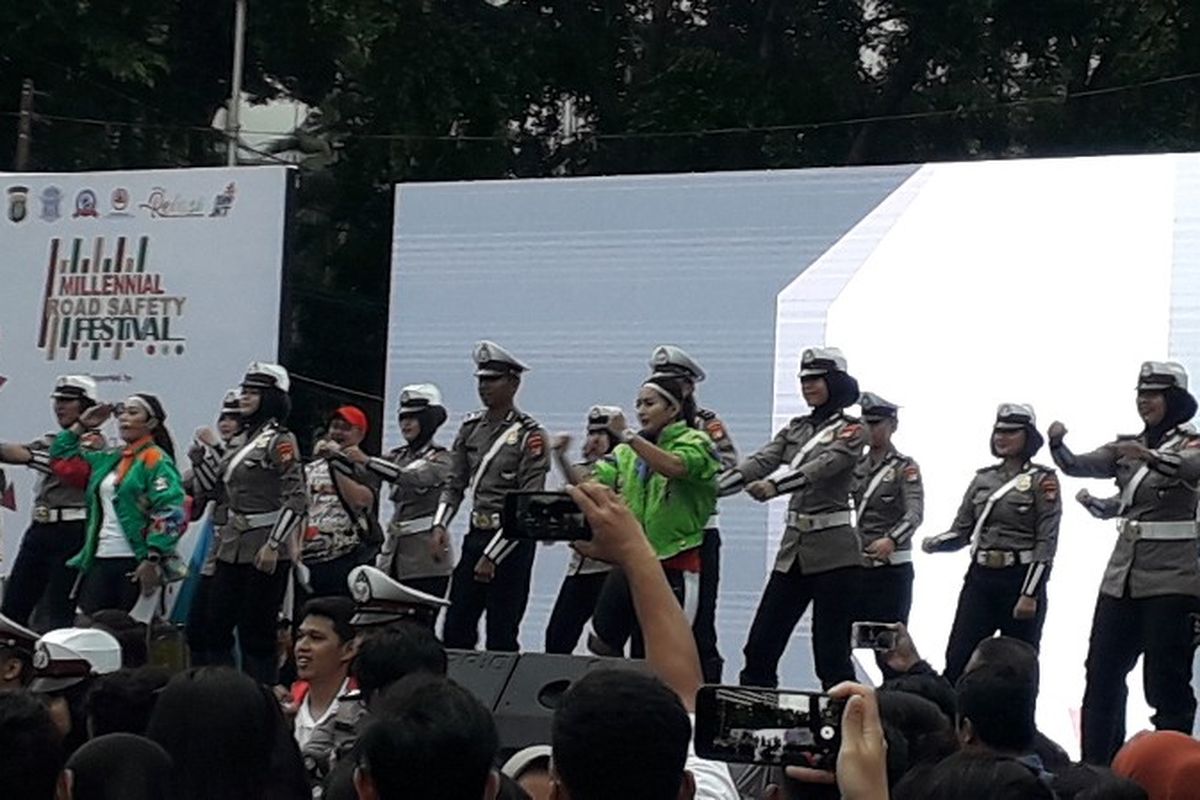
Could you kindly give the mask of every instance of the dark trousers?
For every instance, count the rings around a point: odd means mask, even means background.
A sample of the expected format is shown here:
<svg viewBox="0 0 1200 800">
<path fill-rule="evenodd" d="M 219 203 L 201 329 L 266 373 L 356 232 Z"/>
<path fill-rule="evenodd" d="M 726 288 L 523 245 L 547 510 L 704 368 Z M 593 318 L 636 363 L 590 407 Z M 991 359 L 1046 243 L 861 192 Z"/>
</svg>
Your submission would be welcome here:
<svg viewBox="0 0 1200 800">
<path fill-rule="evenodd" d="M 824 687 L 829 688 L 838 683 L 856 679 L 851 658 L 851 619 L 862 571 L 860 567 L 849 567 L 813 574 L 803 574 L 797 562 L 786 572 L 772 571 L 754 618 L 744 650 L 745 664 L 740 676 L 742 686 L 774 687 L 778 685 L 777 667 L 797 623 L 811 602 L 813 607 L 812 622 L 812 644 L 815 670 Z"/>
<path fill-rule="evenodd" d="M 76 608 L 71 596 L 78 574 L 76 570 L 66 566 L 66 561 L 82 549 L 85 536 L 85 522 L 34 523 L 26 530 L 6 584 L 1 611 L 6 616 L 22 625 L 27 625 L 35 607 L 41 605 L 41 615 L 49 629 L 68 627 L 73 623 Z"/>
<path fill-rule="evenodd" d="M 227 664 L 232 662 L 232 653 L 228 651 L 224 653 L 217 653 L 209 640 L 212 623 L 210 619 L 212 590 L 215 576 L 200 576 L 188 612 L 185 631 L 192 666 L 202 666 L 212 664 Z"/>
<path fill-rule="evenodd" d="M 705 682 L 711 684 L 721 684 L 724 661 L 718 649 L 716 622 L 716 609 L 719 591 L 721 542 L 719 528 L 710 528 L 705 530 L 700 552 L 701 570 L 699 577 L 699 584 L 697 614 L 693 624 L 693 631 L 702 667 Z"/>
<path fill-rule="evenodd" d="M 400 582 L 407 587 L 438 597 L 446 597 L 447 591 L 450 581 L 450 576 L 445 575 L 443 576 L 434 576 L 415 578 L 407 578 Z"/>
<path fill-rule="evenodd" d="M 89 616 L 100 610 L 113 609 L 128 612 L 136 604 L 139 594 L 139 584 L 133 581 L 131 576 L 138 566 L 138 559 L 131 557 L 119 557 L 115 558 L 95 558 L 83 577 L 80 586 L 77 604 L 82 613 Z"/>
<path fill-rule="evenodd" d="M 588 620 L 592 615 L 608 574 L 604 572 L 568 575 L 563 580 L 547 626 L 545 644 L 545 653 L 568 654 L 573 652 Z"/>
<path fill-rule="evenodd" d="M 914 577 L 914 571 L 911 563 L 889 566 L 864 568 L 853 618 L 853 622 L 900 622 L 907 625 L 911 608 Z"/>
<path fill-rule="evenodd" d="M 276 632 L 278 615 L 291 572 L 291 561 L 280 560 L 272 574 L 261 572 L 251 563 L 218 562 L 212 581 L 208 615 L 210 626 L 207 638 L 211 652 L 225 657 L 233 652 L 233 630 L 237 629 L 243 671 L 265 684 L 273 684 L 277 673 L 276 654 Z"/>
<path fill-rule="evenodd" d="M 297 614 L 308 600 L 318 597 L 335 596 L 351 597 L 348 581 L 348 577 L 351 571 L 360 565 L 371 561 L 371 554 L 365 546 L 359 546 L 350 552 L 338 557 L 322 562 L 306 564 L 309 570 L 309 585 L 308 590 L 296 583 Z"/>
<path fill-rule="evenodd" d="M 1184 595 L 1165 595 L 1138 599 L 1113 597 L 1100 594 L 1096 603 L 1086 664 L 1086 686 L 1082 706 L 1082 757 L 1085 762 L 1107 765 L 1125 741 L 1126 677 L 1144 652 L 1143 677 L 1145 698 L 1155 710 L 1152 721 L 1158 730 L 1176 730 L 1191 735 L 1197 703 L 1190 683 L 1194 650 L 1192 616 L 1197 609 L 1198 599 Z"/>
<path fill-rule="evenodd" d="M 645 648 L 627 578 L 621 569 L 614 569 L 609 572 L 596 603 L 592 619 L 592 630 L 595 638 L 589 641 L 589 648 L 600 655 L 621 656 L 628 641 L 630 647 L 629 652 L 631 658 L 644 658 Z M 695 609 L 698 602 L 699 575 L 665 567 L 663 571 L 676 598 L 684 609 L 690 621 L 694 621 Z"/>
<path fill-rule="evenodd" d="M 535 542 L 523 541 L 496 567 L 493 579 L 487 583 L 476 581 L 474 573 L 476 564 L 494 535 L 494 531 L 486 531 L 472 527 L 465 538 L 460 559 L 453 572 L 449 597 L 451 604 L 447 610 L 443 631 L 443 640 L 447 648 L 474 650 L 478 640 L 478 623 L 485 612 L 486 650 L 517 653 L 519 628 L 527 606 L 532 568 L 535 554 Z"/>
<path fill-rule="evenodd" d="M 952 685 L 956 684 L 978 644 L 997 633 L 1024 641 L 1039 649 L 1042 630 L 1047 611 L 1046 589 L 1050 576 L 1048 570 L 1039 586 L 1036 615 L 1027 621 L 1014 619 L 1013 610 L 1019 598 L 1029 565 L 1017 565 L 996 569 L 984 567 L 972 562 L 968 570 L 960 593 L 956 614 L 947 646 L 944 676 Z"/>
</svg>

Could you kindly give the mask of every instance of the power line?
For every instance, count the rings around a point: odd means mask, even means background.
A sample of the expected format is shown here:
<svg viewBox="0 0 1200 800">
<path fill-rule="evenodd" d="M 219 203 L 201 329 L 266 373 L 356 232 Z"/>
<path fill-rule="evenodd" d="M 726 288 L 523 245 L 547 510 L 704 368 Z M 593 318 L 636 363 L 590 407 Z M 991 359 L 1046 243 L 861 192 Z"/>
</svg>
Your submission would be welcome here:
<svg viewBox="0 0 1200 800">
<path fill-rule="evenodd" d="M 346 387 L 316 379 L 303 375 L 289 369 L 289 376 L 302 382 L 342 394 L 359 397 L 381 403 L 384 403 L 384 398 L 380 396 L 373 394 L 352 389 Z"/>
</svg>

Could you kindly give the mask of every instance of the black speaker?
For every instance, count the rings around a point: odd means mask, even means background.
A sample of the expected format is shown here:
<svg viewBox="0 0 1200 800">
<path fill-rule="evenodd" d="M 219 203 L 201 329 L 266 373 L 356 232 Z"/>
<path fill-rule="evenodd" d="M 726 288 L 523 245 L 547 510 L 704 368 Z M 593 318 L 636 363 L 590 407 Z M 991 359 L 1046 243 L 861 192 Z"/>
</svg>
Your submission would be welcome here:
<svg viewBox="0 0 1200 800">
<path fill-rule="evenodd" d="M 494 711 L 508 682 L 518 662 L 519 655 L 515 653 L 508 653 L 447 649 L 448 663 L 448 677 L 471 692 L 490 710 Z"/>
</svg>

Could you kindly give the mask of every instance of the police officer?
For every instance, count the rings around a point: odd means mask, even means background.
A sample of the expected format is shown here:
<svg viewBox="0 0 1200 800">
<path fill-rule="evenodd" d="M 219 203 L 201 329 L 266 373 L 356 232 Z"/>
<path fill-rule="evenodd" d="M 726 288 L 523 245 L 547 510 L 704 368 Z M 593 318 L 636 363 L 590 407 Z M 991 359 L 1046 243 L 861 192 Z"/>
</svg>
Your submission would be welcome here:
<svg viewBox="0 0 1200 800">
<path fill-rule="evenodd" d="M 236 626 L 243 670 L 262 683 L 273 686 L 277 677 L 276 646 L 276 620 L 286 591 L 296 544 L 296 532 L 306 507 L 305 490 L 296 437 L 284 427 L 290 408 L 288 371 L 277 364 L 253 362 L 243 378 L 240 405 L 246 429 L 243 439 L 220 458 L 211 449 L 204 453 L 204 469 L 196 469 L 200 503 L 212 499 L 228 504 L 228 520 L 220 531 L 216 566 L 210 600 L 210 647 L 223 656 L 230 651 Z"/>
<path fill-rule="evenodd" d="M 1032 406 L 1006 402 L 998 407 L 991 442 L 991 452 L 1003 461 L 978 471 L 969 485 L 950 530 L 922 541 L 924 552 L 952 552 L 971 545 L 971 563 L 965 577 L 947 647 L 944 677 L 952 684 L 957 682 L 979 642 L 999 631 L 1001 635 L 1018 638 L 1038 649 L 1047 607 L 1046 591 L 1057 543 L 1061 511 L 1060 486 L 1054 469 L 1030 462 L 1043 443 Z"/>
<path fill-rule="evenodd" d="M 503 537 L 499 518 L 506 492 L 513 490 L 542 490 L 549 465 L 545 433 L 534 419 L 514 408 L 514 399 L 526 366 L 498 344 L 481 340 L 473 351 L 479 394 L 486 408 L 465 417 L 451 450 L 453 466 L 435 514 L 433 535 L 439 546 L 449 546 L 447 529 L 465 495 L 472 503 L 470 526 L 452 579 L 449 608 L 442 633 L 447 647 L 472 650 L 478 640 L 478 620 L 486 609 L 486 640 L 487 650 L 517 652 L 519 626 L 527 605 L 534 554 L 534 542 L 513 542 Z"/>
<path fill-rule="evenodd" d="M 745 665 L 739 680 L 746 686 L 777 686 L 777 666 L 795 626 L 811 602 L 813 607 L 812 634 L 815 669 L 824 687 L 855 678 L 851 658 L 850 631 L 854 604 L 860 579 L 862 550 L 852 522 L 851 499 L 855 469 L 867 441 L 863 423 L 843 411 L 860 397 L 857 382 L 847 372 L 845 356 L 836 347 L 807 348 L 802 354 L 799 375 L 803 397 L 812 410 L 808 415 L 793 418 L 766 446 L 720 477 L 720 492 L 727 495 L 743 489 L 761 503 L 782 494 L 790 495 L 785 533 L 744 649 Z M 785 474 L 775 478 L 767 477 L 786 464 Z"/>
<path fill-rule="evenodd" d="M 591 616 L 611 567 L 609 563 L 585 557 L 572 549 L 570 561 L 547 626 L 545 648 L 546 653 L 569 654 L 574 651 L 587 621 Z M 582 452 L 583 460 L 572 464 L 567 461 L 566 451 L 570 444 L 570 437 L 565 435 L 555 437 L 553 450 L 560 467 L 568 482 L 574 485 L 588 478 L 595 463 L 611 452 L 618 442 L 609 427 L 612 418 L 624 414 L 619 407 L 596 405 L 589 409 L 586 426 L 587 434 Z"/>
<path fill-rule="evenodd" d="M 863 546 L 865 570 L 855 614 L 855 621 L 901 622 L 907 625 L 912 601 L 913 572 L 911 539 L 922 521 L 924 504 L 921 472 L 915 460 L 898 452 L 892 443 L 892 437 L 898 426 L 898 406 L 868 391 L 859 398 L 862 417 L 868 428 L 869 449 L 856 468 L 854 498 L 857 511 L 859 536 Z"/>
<path fill-rule="evenodd" d="M 0 614 L 0 691 L 21 689 L 29 685 L 33 678 L 33 659 L 35 645 L 39 637 L 37 633 Z"/>
<path fill-rule="evenodd" d="M 446 449 L 434 441 L 434 437 L 447 418 L 440 391 L 434 384 L 413 384 L 403 388 L 400 395 L 399 424 L 405 444 L 390 451 L 386 456 L 369 458 L 360 452 L 347 454 L 358 475 L 369 474 L 394 485 L 391 494 L 394 510 L 384 544 L 374 566 L 408 587 L 433 596 L 445 597 L 453 564 L 453 555 L 446 540 L 433 535 L 434 516 L 451 468 L 451 456 Z"/>
<path fill-rule="evenodd" d="M 1142 654 L 1146 700 L 1156 709 L 1152 719 L 1156 728 L 1191 733 L 1197 703 L 1190 683 L 1193 651 L 1193 621 L 1200 604 L 1200 564 L 1197 559 L 1197 482 L 1200 477 L 1200 436 L 1189 422 L 1197 411 L 1197 403 L 1188 390 L 1188 375 L 1179 363 L 1150 361 L 1141 365 L 1137 386 L 1137 411 L 1145 426 L 1139 434 L 1122 436 L 1092 452 L 1075 455 L 1062 440 L 1068 429 L 1057 421 L 1048 430 L 1052 457 L 1066 475 L 1115 479 L 1120 494 L 1107 503 L 1082 490 L 1077 498 L 1096 517 L 1116 520 L 1119 535 L 1102 580 L 1094 614 L 1086 666 L 1086 686 L 1082 706 L 1082 757 L 1087 762 L 1106 765 L 1125 740 L 1126 677 Z"/>
<path fill-rule="evenodd" d="M 374 567 L 362 565 L 351 572 L 348 579 L 350 593 L 356 604 L 355 613 L 350 622 L 361 635 L 367 635 L 399 623 L 412 623 L 433 630 L 437 618 L 441 610 L 450 606 L 450 602 L 443 597 L 427 593 L 400 582 Z"/>
<path fill-rule="evenodd" d="M 65 627 L 74 621 L 74 604 L 70 597 L 78 572 L 66 565 L 67 560 L 81 550 L 84 542 L 86 512 L 83 487 L 73 488 L 63 483 L 51 470 L 49 450 L 57 434 L 48 433 L 41 438 L 27 444 L 0 444 L 0 462 L 26 465 L 39 474 L 35 493 L 33 519 L 23 538 L 4 593 L 2 613 L 19 624 L 27 626 L 34 608 L 40 604 L 39 618 L 46 629 Z M 96 382 L 83 374 L 58 377 L 51 396 L 57 422 L 63 430 L 78 421 L 83 412 L 98 402 Z"/>
<path fill-rule="evenodd" d="M 724 662 L 718 649 L 715 619 L 717 599 L 719 594 L 721 541 L 719 527 L 719 512 L 715 510 L 707 523 L 700 553 L 701 565 L 697 612 L 693 628 L 706 682 L 716 684 L 721 682 Z M 653 373 L 665 373 L 683 378 L 686 391 L 694 396 L 696 384 L 704 381 L 706 374 L 699 364 L 680 348 L 673 345 L 661 345 L 652 352 L 649 365 Z M 738 453 L 725 425 L 714 411 L 698 406 L 695 421 L 695 427 L 706 432 L 715 446 L 717 457 L 723 470 L 733 469 L 738 463 Z"/>
</svg>

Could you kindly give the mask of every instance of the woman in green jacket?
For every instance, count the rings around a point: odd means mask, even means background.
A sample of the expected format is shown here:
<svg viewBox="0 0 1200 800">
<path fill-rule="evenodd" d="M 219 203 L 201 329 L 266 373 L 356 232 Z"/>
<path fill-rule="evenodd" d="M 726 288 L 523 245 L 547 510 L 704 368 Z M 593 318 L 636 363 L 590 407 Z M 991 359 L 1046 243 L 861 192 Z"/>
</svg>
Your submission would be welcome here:
<svg viewBox="0 0 1200 800">
<path fill-rule="evenodd" d="M 51 448 L 52 467 L 62 480 L 86 487 L 87 521 L 84 549 L 67 563 L 81 571 L 77 605 L 86 616 L 102 609 L 130 610 L 137 602 L 138 594 L 151 595 L 164 581 L 164 571 L 175 552 L 175 545 L 185 526 L 185 494 L 173 458 L 173 442 L 164 424 L 166 415 L 157 396 L 139 392 L 115 408 L 103 404 L 89 409 L 75 424 L 59 433 Z M 101 425 L 109 415 L 116 415 L 123 447 L 91 451 L 80 444 L 84 430 Z"/>
<path fill-rule="evenodd" d="M 700 561 L 699 551 L 707 521 L 716 506 L 716 477 L 720 468 L 713 443 L 707 434 L 692 427 L 697 407 L 678 376 L 655 374 L 643 384 L 635 401 L 640 431 L 628 429 L 621 414 L 610 420 L 610 428 L 622 443 L 593 467 L 594 479 L 615 489 L 640 521 L 689 620 L 694 618 L 698 600 Z M 588 648 L 600 655 L 621 655 L 627 640 L 632 639 L 631 656 L 641 657 L 643 649 L 626 580 L 619 570 L 612 571 L 606 581 L 593 614 Z"/>
</svg>

